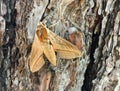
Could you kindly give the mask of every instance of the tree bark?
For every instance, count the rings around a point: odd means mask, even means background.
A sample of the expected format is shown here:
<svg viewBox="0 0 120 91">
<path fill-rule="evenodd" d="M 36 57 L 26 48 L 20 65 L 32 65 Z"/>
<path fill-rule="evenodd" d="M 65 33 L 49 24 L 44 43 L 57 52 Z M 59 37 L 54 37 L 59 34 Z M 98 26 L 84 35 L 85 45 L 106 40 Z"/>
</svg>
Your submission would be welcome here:
<svg viewBox="0 0 120 91">
<path fill-rule="evenodd" d="M 0 91 L 120 91 L 120 48 L 120 0 L 1 0 L 0 3 L 0 63 Z M 55 67 L 51 64 L 48 61 L 44 56 L 45 64 L 38 72 L 32 73 L 29 68 L 29 58 L 31 50 L 31 46 L 34 38 L 35 32 L 37 25 L 40 21 L 43 23 L 52 31 L 63 38 L 69 40 L 70 33 L 70 29 L 75 28 L 82 33 L 82 37 L 78 38 L 81 42 L 80 44 L 82 48 L 83 56 L 79 58 L 69 60 L 61 59 L 57 55 L 57 66 Z M 40 46 L 39 44 L 35 46 Z M 77 46 L 77 43 L 74 44 Z"/>
</svg>

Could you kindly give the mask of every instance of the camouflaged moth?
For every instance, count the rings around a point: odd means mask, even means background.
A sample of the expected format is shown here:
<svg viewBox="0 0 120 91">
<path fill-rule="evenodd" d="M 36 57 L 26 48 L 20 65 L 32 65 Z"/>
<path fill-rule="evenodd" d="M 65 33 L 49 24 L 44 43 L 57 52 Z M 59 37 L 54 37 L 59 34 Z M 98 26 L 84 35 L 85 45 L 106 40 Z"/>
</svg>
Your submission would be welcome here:
<svg viewBox="0 0 120 91">
<path fill-rule="evenodd" d="M 32 46 L 32 48 L 30 56 L 30 63 L 29 61 L 30 69 L 33 73 L 34 72 L 38 71 L 45 63 L 43 56 L 43 53 L 50 62 L 51 63 L 55 66 L 56 66 L 56 57 L 55 52 L 57 52 L 58 56 L 63 59 L 70 59 L 78 57 L 81 57 L 82 56 L 82 52 L 74 45 L 66 40 L 60 37 L 51 31 L 47 28 L 41 23 L 39 23 L 37 27 L 34 39 Z"/>
</svg>

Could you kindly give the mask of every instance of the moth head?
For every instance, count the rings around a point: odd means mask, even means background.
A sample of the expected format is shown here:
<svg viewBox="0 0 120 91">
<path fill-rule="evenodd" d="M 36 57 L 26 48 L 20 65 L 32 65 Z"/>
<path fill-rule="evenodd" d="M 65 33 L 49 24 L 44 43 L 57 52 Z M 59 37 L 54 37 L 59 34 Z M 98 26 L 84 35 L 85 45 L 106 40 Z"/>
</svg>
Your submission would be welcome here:
<svg viewBox="0 0 120 91">
<path fill-rule="evenodd" d="M 38 37 L 41 42 L 46 41 L 48 39 L 48 35 L 47 28 L 42 25 L 44 24 L 39 23 L 37 27 L 36 33 Z"/>
</svg>

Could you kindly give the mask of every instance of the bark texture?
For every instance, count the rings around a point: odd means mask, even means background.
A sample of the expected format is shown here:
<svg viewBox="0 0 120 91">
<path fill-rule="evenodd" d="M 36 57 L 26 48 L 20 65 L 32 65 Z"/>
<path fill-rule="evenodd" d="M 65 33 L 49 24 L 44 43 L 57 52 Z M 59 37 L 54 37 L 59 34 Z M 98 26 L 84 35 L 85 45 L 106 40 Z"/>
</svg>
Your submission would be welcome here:
<svg viewBox="0 0 120 91">
<path fill-rule="evenodd" d="M 0 91 L 120 91 L 120 0 L 1 0 L 0 3 L 0 63 Z M 37 25 L 39 21 L 43 22 L 49 29 L 58 35 L 64 38 L 69 40 L 72 31 L 76 30 L 82 33 L 82 37 L 77 37 L 80 42 L 80 45 L 78 41 L 74 43 L 78 48 L 82 48 L 83 52 L 82 58 L 78 58 L 69 60 L 60 59 L 57 55 L 57 66 L 55 67 L 49 63 L 47 59 L 44 57 L 46 62 L 44 66 L 38 72 L 32 73 L 29 68 L 29 57 L 31 49 L 32 42 L 35 34 L 35 30 Z M 40 46 L 39 44 L 35 46 Z"/>
</svg>

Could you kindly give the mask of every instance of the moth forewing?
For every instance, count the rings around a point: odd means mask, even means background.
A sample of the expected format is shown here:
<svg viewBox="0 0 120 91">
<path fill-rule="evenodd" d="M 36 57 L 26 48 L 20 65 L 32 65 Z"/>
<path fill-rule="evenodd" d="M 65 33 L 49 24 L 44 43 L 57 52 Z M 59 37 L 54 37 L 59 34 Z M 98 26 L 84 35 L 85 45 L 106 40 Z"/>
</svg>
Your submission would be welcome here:
<svg viewBox="0 0 120 91">
<path fill-rule="evenodd" d="M 29 64 L 30 66 L 30 70 L 33 72 L 38 71 L 44 64 L 45 63 L 43 57 L 42 58 L 43 52 L 43 48 L 39 45 L 42 45 L 40 43 L 40 39 L 39 41 L 38 37 L 36 33 L 35 36 L 32 46 L 32 48 L 30 56 L 30 60 Z"/>
<path fill-rule="evenodd" d="M 41 23 L 38 24 L 38 27 L 39 29 L 38 30 L 39 30 L 39 32 L 37 32 L 37 34 L 41 42 L 43 42 L 41 46 L 43 47 L 44 50 L 44 53 L 45 55 L 48 59 L 53 65 L 56 66 L 56 56 L 55 56 L 55 53 L 53 48 L 52 45 L 50 44 L 50 40 L 49 41 L 48 34 L 49 34 L 49 32 L 48 29 Z M 41 33 L 39 34 L 39 33 Z M 42 34 L 40 35 L 40 34 Z"/>
<path fill-rule="evenodd" d="M 79 57 L 82 57 L 79 55 L 83 55 L 78 53 L 78 52 L 67 51 L 63 50 L 56 50 L 56 52 L 57 52 L 59 57 L 65 59 L 71 59 Z"/>
<path fill-rule="evenodd" d="M 54 49 L 58 54 L 60 57 L 61 58 L 69 59 L 79 57 L 83 56 L 82 55 L 82 51 L 79 50 L 76 46 L 64 39 L 58 36 L 52 32 L 50 30 L 49 34 L 49 38 L 52 44 Z"/>
<path fill-rule="evenodd" d="M 48 44 L 47 43 L 44 47 L 44 53 L 48 60 L 55 66 L 56 66 L 56 56 L 53 48 L 52 45 Z"/>
<path fill-rule="evenodd" d="M 45 63 L 44 58 L 43 60 L 43 55 L 39 56 L 39 58 L 34 62 L 36 63 L 32 63 L 30 67 L 31 72 L 35 72 L 42 68 Z"/>
</svg>

